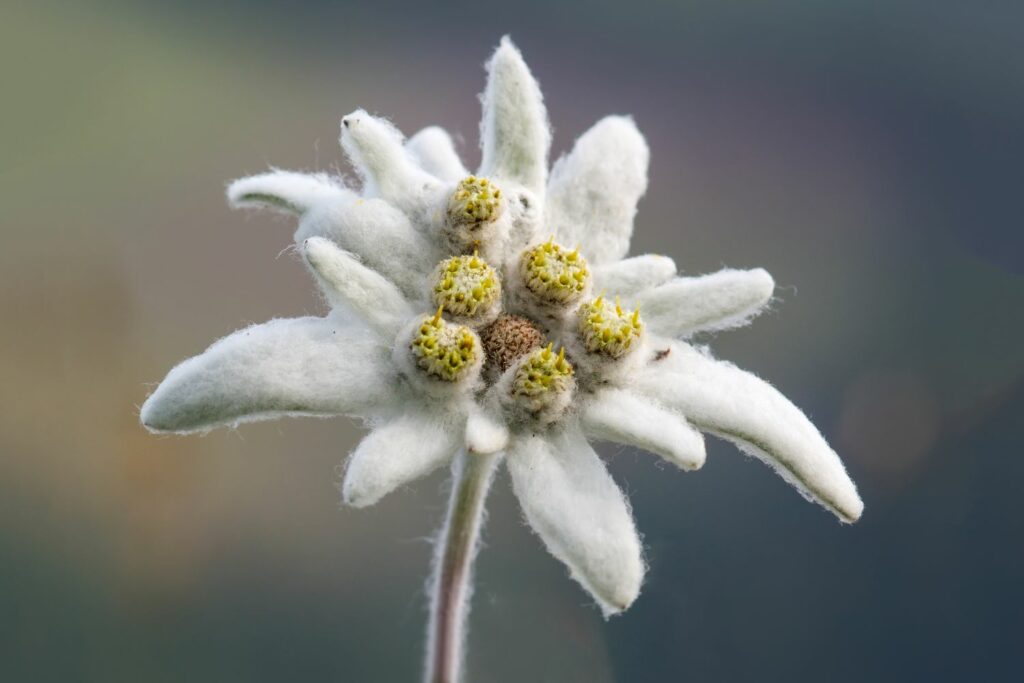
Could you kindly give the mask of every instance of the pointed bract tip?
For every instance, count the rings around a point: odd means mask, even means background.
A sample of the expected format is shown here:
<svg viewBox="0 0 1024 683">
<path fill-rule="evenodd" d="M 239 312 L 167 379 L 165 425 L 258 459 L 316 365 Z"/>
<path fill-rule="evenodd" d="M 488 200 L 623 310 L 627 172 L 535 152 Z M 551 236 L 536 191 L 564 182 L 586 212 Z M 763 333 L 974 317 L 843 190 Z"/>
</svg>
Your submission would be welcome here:
<svg viewBox="0 0 1024 683">
<path fill-rule="evenodd" d="M 864 503 L 858 496 L 856 500 L 847 502 L 841 509 L 837 509 L 836 512 L 839 517 L 841 522 L 848 524 L 854 524 L 861 518 L 864 508 Z"/>
</svg>

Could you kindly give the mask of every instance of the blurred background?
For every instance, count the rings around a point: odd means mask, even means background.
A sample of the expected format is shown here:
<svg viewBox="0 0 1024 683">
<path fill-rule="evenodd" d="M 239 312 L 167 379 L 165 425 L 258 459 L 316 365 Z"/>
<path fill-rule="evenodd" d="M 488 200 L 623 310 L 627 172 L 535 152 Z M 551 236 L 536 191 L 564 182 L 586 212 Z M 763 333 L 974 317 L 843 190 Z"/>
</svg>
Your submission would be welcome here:
<svg viewBox="0 0 1024 683">
<path fill-rule="evenodd" d="M 1024 438 L 1024 229 L 1021 206 L 1024 125 L 1024 5 L 1007 2 L 607 2 L 573 6 L 529 0 L 489 8 L 482 3 L 201 2 L 13 1 L 0 15 L 0 681 L 413 681 L 419 679 L 430 537 L 443 511 L 443 473 L 361 512 L 342 508 L 335 486 L 345 457 L 362 432 L 348 421 L 282 421 L 187 438 L 154 438 L 137 425 L 137 407 L 172 365 L 247 323 L 323 311 L 311 281 L 288 247 L 294 225 L 285 219 L 229 212 L 222 194 L 228 180 L 270 167 L 348 171 L 336 144 L 339 117 L 359 107 L 385 114 L 407 133 L 437 122 L 451 129 L 467 162 L 476 164 L 482 64 L 502 34 L 511 32 L 543 86 L 555 131 L 554 157 L 606 113 L 633 113 L 653 149 L 650 190 L 640 206 L 633 252 L 669 253 L 687 273 L 764 265 L 779 282 L 779 303 L 750 327 L 709 339 L 717 354 L 767 378 L 809 413 L 844 458 L 868 505 L 861 523 L 846 528 L 727 444 L 713 442 L 703 471 L 685 475 L 631 450 L 604 449 L 616 478 L 631 496 L 652 568 L 643 595 L 628 613 L 607 623 L 525 527 L 504 475 L 494 490 L 474 600 L 468 669 L 470 682 L 1021 680 L 1024 633 Z"/>
</svg>

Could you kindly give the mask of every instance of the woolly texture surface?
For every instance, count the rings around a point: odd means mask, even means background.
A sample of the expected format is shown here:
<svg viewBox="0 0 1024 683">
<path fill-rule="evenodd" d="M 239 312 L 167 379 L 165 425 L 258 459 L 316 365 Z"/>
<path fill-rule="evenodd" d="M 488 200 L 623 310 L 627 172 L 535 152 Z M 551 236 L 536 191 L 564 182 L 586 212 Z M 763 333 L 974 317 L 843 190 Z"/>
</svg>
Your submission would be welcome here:
<svg viewBox="0 0 1024 683">
<path fill-rule="evenodd" d="M 677 271 L 674 261 L 666 256 L 647 254 L 624 259 L 592 268 L 594 283 L 594 290 L 599 293 L 603 292 L 612 293 L 628 298 L 648 288 L 663 284 L 675 277 Z"/>
<path fill-rule="evenodd" d="M 481 405 L 475 404 L 470 408 L 466 424 L 466 443 L 467 451 L 471 454 L 486 454 L 495 453 L 504 449 L 508 444 L 510 437 L 509 429 L 501 418 L 498 408 L 487 403 Z"/>
<path fill-rule="evenodd" d="M 349 309 L 377 331 L 386 339 L 392 338 L 407 319 L 414 313 L 396 286 L 377 272 L 361 264 L 350 254 L 340 249 L 330 240 L 320 237 L 312 237 L 304 243 L 303 253 L 309 266 L 321 284 L 333 306 Z"/>
<path fill-rule="evenodd" d="M 481 131 L 482 160 L 480 174 L 520 184 L 535 192 L 542 192 L 547 178 L 547 157 L 551 139 L 551 134 L 540 88 L 518 50 L 506 35 L 487 65 L 489 77 L 485 90 L 481 97 L 483 108 Z"/>
<path fill-rule="evenodd" d="M 407 215 L 399 209 L 380 199 L 361 199 L 353 192 L 334 201 L 316 206 L 303 218 L 295 235 L 296 242 L 301 245 L 309 237 L 327 237 L 344 249 L 358 256 L 363 262 L 395 283 L 410 300 L 424 297 L 423 282 L 442 255 L 437 245 L 415 228 Z"/>
<path fill-rule="evenodd" d="M 293 215 L 301 215 L 318 205 L 342 198 L 350 192 L 326 174 L 307 174 L 277 170 L 240 179 L 230 184 L 227 190 L 229 204 L 234 208 L 263 208 Z"/>
<path fill-rule="evenodd" d="M 462 445 L 463 435 L 459 420 L 442 410 L 426 410 L 408 405 L 406 412 L 376 428 L 360 442 L 350 458 L 342 486 L 344 502 L 357 508 L 373 504 L 392 491 L 428 474 L 451 460 Z"/>
<path fill-rule="evenodd" d="M 680 342 L 658 341 L 654 346 L 670 348 L 669 354 L 643 372 L 637 379 L 638 388 L 681 412 L 697 428 L 732 441 L 744 451 L 766 462 L 808 499 L 819 503 L 847 522 L 856 521 L 861 515 L 863 504 L 840 459 L 805 415 L 769 383 L 728 363 L 715 360 L 707 353 Z"/>
<path fill-rule="evenodd" d="M 646 191 L 650 149 L 630 117 L 610 116 L 601 120 L 579 138 L 571 152 L 554 163 L 548 188 L 546 207 L 547 223 L 556 229 L 558 241 L 568 245 L 580 244 L 584 254 L 594 265 L 612 262 L 622 258 L 628 251 L 637 203 Z"/>
<path fill-rule="evenodd" d="M 185 433 L 209 430 L 216 427 L 292 415 L 322 416 L 344 414 L 362 415 L 394 400 L 396 395 L 395 376 L 387 357 L 387 347 L 364 328 L 343 325 L 329 318 L 306 318 L 275 320 L 238 331 L 218 341 L 203 353 L 185 361 L 173 369 L 141 408 L 141 422 L 152 431 Z"/>
<path fill-rule="evenodd" d="M 567 565 L 572 576 L 595 598 L 605 615 L 609 616 L 627 608 L 638 596 L 645 570 L 640 543 L 626 499 L 597 455 L 576 426 L 569 425 L 548 437 L 536 435 L 520 435 L 511 444 L 506 461 L 514 489 L 528 523 L 541 539 L 550 553 Z"/>
<path fill-rule="evenodd" d="M 660 456 L 684 470 L 697 470 L 705 463 L 705 449 L 702 435 L 686 422 L 685 418 L 636 393 L 621 389 L 602 389 L 589 398 L 582 413 L 582 424 L 586 435 L 593 438 L 637 447 Z"/>
<path fill-rule="evenodd" d="M 422 215 L 431 199 L 441 189 L 441 183 L 417 164 L 404 146 L 402 134 L 389 122 L 381 118 L 372 116 L 363 110 L 358 110 L 342 118 L 340 143 L 364 181 L 362 194 L 367 198 L 381 197 L 406 212 Z"/>
<path fill-rule="evenodd" d="M 405 147 L 413 159 L 422 169 L 443 181 L 455 182 L 468 175 L 468 171 L 463 165 L 457 153 L 453 142 L 450 136 L 443 128 L 436 126 L 431 126 L 421 130 L 408 139 Z"/>
<path fill-rule="evenodd" d="M 684 337 L 700 331 L 713 331 L 742 326 L 761 311 L 771 299 L 774 288 L 774 280 L 763 268 L 749 270 L 726 269 L 704 276 L 688 278 L 679 278 L 641 293 L 636 297 L 651 331 L 670 337 Z"/>
</svg>

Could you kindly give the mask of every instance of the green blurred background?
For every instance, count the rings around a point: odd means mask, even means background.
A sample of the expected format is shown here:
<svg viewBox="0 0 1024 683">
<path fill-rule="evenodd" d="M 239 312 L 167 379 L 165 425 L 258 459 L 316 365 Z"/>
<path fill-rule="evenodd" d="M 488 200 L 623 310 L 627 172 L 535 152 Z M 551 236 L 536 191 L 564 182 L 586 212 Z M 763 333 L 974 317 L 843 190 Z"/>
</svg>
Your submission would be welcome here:
<svg viewBox="0 0 1024 683">
<path fill-rule="evenodd" d="M 701 473 L 679 473 L 631 450 L 604 449 L 616 478 L 630 494 L 652 567 L 643 595 L 630 612 L 607 623 L 523 525 L 504 477 L 495 488 L 474 601 L 468 669 L 471 681 L 708 681 L 1021 680 L 1024 633 L 1024 451 L 1020 430 L 1024 405 L 1024 231 L 1021 208 L 1024 125 L 1024 5 L 1008 2 L 606 2 L 574 6 L 527 0 L 503 6 L 316 2 L 14 2 L 0 14 L 0 681 L 410 681 L 419 679 L 430 537 L 443 510 L 441 473 L 362 512 L 341 508 L 335 484 L 361 429 L 344 421 L 285 421 L 190 438 L 151 437 L 137 424 L 137 406 L 172 365 L 246 323 L 322 311 L 311 281 L 288 247 L 293 227 L 288 221 L 229 212 L 222 197 L 227 180 L 274 167 L 347 171 L 336 143 L 340 116 L 359 107 L 385 114 L 407 133 L 438 122 L 457 135 L 464 158 L 474 164 L 482 63 L 503 33 L 511 32 L 542 84 L 555 130 L 555 156 L 606 113 L 633 113 L 653 149 L 652 181 L 640 208 L 633 253 L 669 253 L 686 272 L 764 265 L 779 282 L 779 304 L 751 327 L 711 339 L 718 354 L 771 380 L 813 417 L 846 461 L 868 504 L 862 522 L 847 528 L 804 501 L 765 468 L 716 441 Z"/>
</svg>

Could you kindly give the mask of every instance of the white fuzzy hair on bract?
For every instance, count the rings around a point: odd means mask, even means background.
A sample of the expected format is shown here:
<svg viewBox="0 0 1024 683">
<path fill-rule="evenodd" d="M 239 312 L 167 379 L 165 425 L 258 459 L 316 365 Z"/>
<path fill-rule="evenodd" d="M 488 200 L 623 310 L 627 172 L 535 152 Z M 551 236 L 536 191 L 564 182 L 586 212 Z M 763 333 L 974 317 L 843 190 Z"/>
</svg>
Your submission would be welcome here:
<svg viewBox="0 0 1024 683">
<path fill-rule="evenodd" d="M 671 257 L 650 254 L 627 257 L 638 202 L 646 191 L 650 149 L 632 118 L 620 116 L 601 118 L 548 173 L 551 131 L 540 87 L 514 44 L 505 37 L 488 63 L 480 129 L 482 162 L 475 176 L 469 176 L 447 131 L 430 125 L 407 140 L 390 122 L 359 109 L 343 117 L 340 143 L 363 184 L 353 189 L 334 176 L 274 170 L 233 182 L 227 190 L 231 206 L 279 211 L 299 219 L 294 241 L 332 309 L 327 317 L 278 320 L 240 330 L 174 368 L 143 405 L 140 420 L 153 432 L 187 433 L 282 416 L 351 416 L 366 421 L 371 430 L 351 455 L 341 489 L 344 502 L 361 508 L 460 457 L 502 454 L 526 522 L 608 616 L 626 608 L 638 597 L 645 573 L 642 547 L 628 502 L 589 442 L 605 441 L 643 449 L 684 470 L 698 470 L 706 459 L 702 432 L 726 439 L 770 465 L 784 480 L 846 522 L 858 520 L 864 505 L 838 456 L 804 414 L 771 385 L 682 339 L 746 324 L 772 301 L 774 281 L 764 269 L 728 269 L 698 277 L 680 276 Z M 586 259 L 594 291 L 616 295 L 633 310 L 636 341 L 626 356 L 590 357 L 576 336 L 575 304 L 536 323 L 551 340 L 564 342 L 580 372 L 555 385 L 564 393 L 545 403 L 543 418 L 510 394 L 526 361 L 521 358 L 490 384 L 481 373 L 483 321 L 452 320 L 432 311 L 431 281 L 441 260 L 454 254 L 445 206 L 459 187 L 482 188 L 477 178 L 489 178 L 503 195 L 488 195 L 498 217 L 490 227 L 470 225 L 466 234 L 480 236 L 480 252 L 502 275 L 505 312 L 521 315 L 514 302 L 523 287 L 508 277 L 524 250 L 551 234 Z M 418 364 L 410 353 L 418 334 L 429 337 L 422 347 L 453 364 Z M 571 365 L 550 348 L 534 362 L 567 374 Z"/>
</svg>

